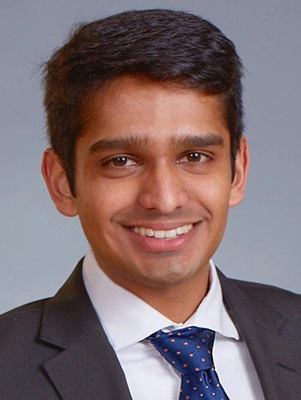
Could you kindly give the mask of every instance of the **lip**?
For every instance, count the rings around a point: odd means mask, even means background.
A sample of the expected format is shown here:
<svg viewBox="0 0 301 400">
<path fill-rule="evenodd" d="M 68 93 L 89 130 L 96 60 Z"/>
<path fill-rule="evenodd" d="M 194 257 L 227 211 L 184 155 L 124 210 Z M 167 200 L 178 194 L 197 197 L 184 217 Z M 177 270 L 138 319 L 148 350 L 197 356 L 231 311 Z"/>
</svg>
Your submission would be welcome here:
<svg viewBox="0 0 301 400">
<path fill-rule="evenodd" d="M 139 234 L 134 232 L 130 227 L 126 227 L 133 241 L 149 252 L 157 253 L 166 252 L 172 252 L 180 250 L 186 246 L 197 232 L 200 223 L 195 223 L 190 231 L 173 239 L 158 239 L 153 237 L 143 236 Z M 175 225 L 173 222 L 173 225 L 168 225 L 168 228 L 166 228 L 167 224 L 157 224 L 156 223 L 156 228 L 152 228 L 150 225 L 154 226 L 155 224 L 151 224 L 146 226 L 152 229 L 157 229 L 168 230 L 174 229 L 183 225 Z M 169 226 L 173 226 L 175 228 L 170 228 Z M 186 225 L 187 223 L 182 224 Z M 164 228 L 161 227 L 164 226 Z"/>
</svg>

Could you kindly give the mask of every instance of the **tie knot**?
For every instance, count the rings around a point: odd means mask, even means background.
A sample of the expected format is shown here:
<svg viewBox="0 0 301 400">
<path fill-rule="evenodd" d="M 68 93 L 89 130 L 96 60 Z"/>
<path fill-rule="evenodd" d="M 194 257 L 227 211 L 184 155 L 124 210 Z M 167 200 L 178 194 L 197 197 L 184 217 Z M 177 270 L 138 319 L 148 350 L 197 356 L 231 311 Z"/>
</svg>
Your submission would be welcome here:
<svg viewBox="0 0 301 400">
<path fill-rule="evenodd" d="M 161 330 L 148 337 L 148 339 L 166 360 L 181 373 L 184 374 L 196 373 L 213 368 L 212 349 L 214 340 L 215 332 L 208 329 L 204 329 L 195 327 L 186 328 L 166 333 Z"/>
</svg>

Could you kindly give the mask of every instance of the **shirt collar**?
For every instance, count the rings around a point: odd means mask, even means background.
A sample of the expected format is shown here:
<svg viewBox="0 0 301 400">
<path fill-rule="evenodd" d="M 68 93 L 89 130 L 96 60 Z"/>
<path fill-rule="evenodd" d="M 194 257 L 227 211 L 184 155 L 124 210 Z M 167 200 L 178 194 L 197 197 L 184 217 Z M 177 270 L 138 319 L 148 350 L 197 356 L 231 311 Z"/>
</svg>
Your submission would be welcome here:
<svg viewBox="0 0 301 400">
<path fill-rule="evenodd" d="M 183 324 L 176 324 L 153 308 L 141 299 L 122 287 L 114 283 L 99 267 L 91 248 L 87 252 L 83 265 L 83 278 L 86 289 L 99 319 L 102 324 L 107 336 L 116 352 L 117 351 L 139 342 L 158 330 L 163 329 L 173 330 L 190 326 L 196 326 L 211 329 L 229 338 L 239 339 L 238 333 L 223 304 L 221 288 L 215 267 L 212 261 L 210 261 L 210 288 L 207 294 L 194 314 Z"/>
<path fill-rule="evenodd" d="M 207 294 L 202 301 L 194 314 L 190 318 L 185 325 L 196 326 L 210 329 L 226 337 L 236 339 L 234 340 L 239 340 L 239 334 L 233 322 L 227 312 L 223 301 L 222 290 L 215 266 L 212 260 L 210 260 L 210 286 Z"/>
</svg>

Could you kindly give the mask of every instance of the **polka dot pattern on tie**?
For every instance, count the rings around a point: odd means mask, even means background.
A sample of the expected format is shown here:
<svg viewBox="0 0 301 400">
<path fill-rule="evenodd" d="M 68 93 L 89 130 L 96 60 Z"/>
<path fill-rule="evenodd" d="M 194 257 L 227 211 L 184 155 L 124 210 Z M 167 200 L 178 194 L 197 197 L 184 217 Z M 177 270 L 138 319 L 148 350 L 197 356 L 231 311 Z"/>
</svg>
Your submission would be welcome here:
<svg viewBox="0 0 301 400">
<path fill-rule="evenodd" d="M 208 329 L 203 329 L 195 327 L 186 328 L 166 333 L 162 331 L 156 332 L 147 338 L 159 352 L 182 376 L 180 395 L 180 400 L 192 400 L 201 399 L 206 400 L 210 399 L 221 400 L 229 400 L 219 381 L 214 365 L 212 355 L 213 344 L 215 336 L 215 332 Z"/>
</svg>

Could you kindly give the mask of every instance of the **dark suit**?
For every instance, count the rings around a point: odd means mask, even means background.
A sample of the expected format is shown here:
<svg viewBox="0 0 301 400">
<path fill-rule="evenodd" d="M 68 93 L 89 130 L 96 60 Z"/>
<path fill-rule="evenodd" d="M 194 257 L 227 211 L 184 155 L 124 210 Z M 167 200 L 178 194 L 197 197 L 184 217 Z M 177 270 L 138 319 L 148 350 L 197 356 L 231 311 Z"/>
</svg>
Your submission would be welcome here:
<svg viewBox="0 0 301 400">
<path fill-rule="evenodd" d="M 114 351 L 110 345 L 95 313 L 84 286 L 80 262 L 67 282 L 53 298 L 32 303 L 9 312 L 0 317 L 0 400 L 58 400 L 130 400 L 131 398 L 124 375 Z M 248 347 L 258 374 L 266 400 L 301 400 L 301 300 L 300 296 L 273 287 L 228 279 L 218 270 L 226 306 L 240 333 L 245 340 Z"/>
</svg>

